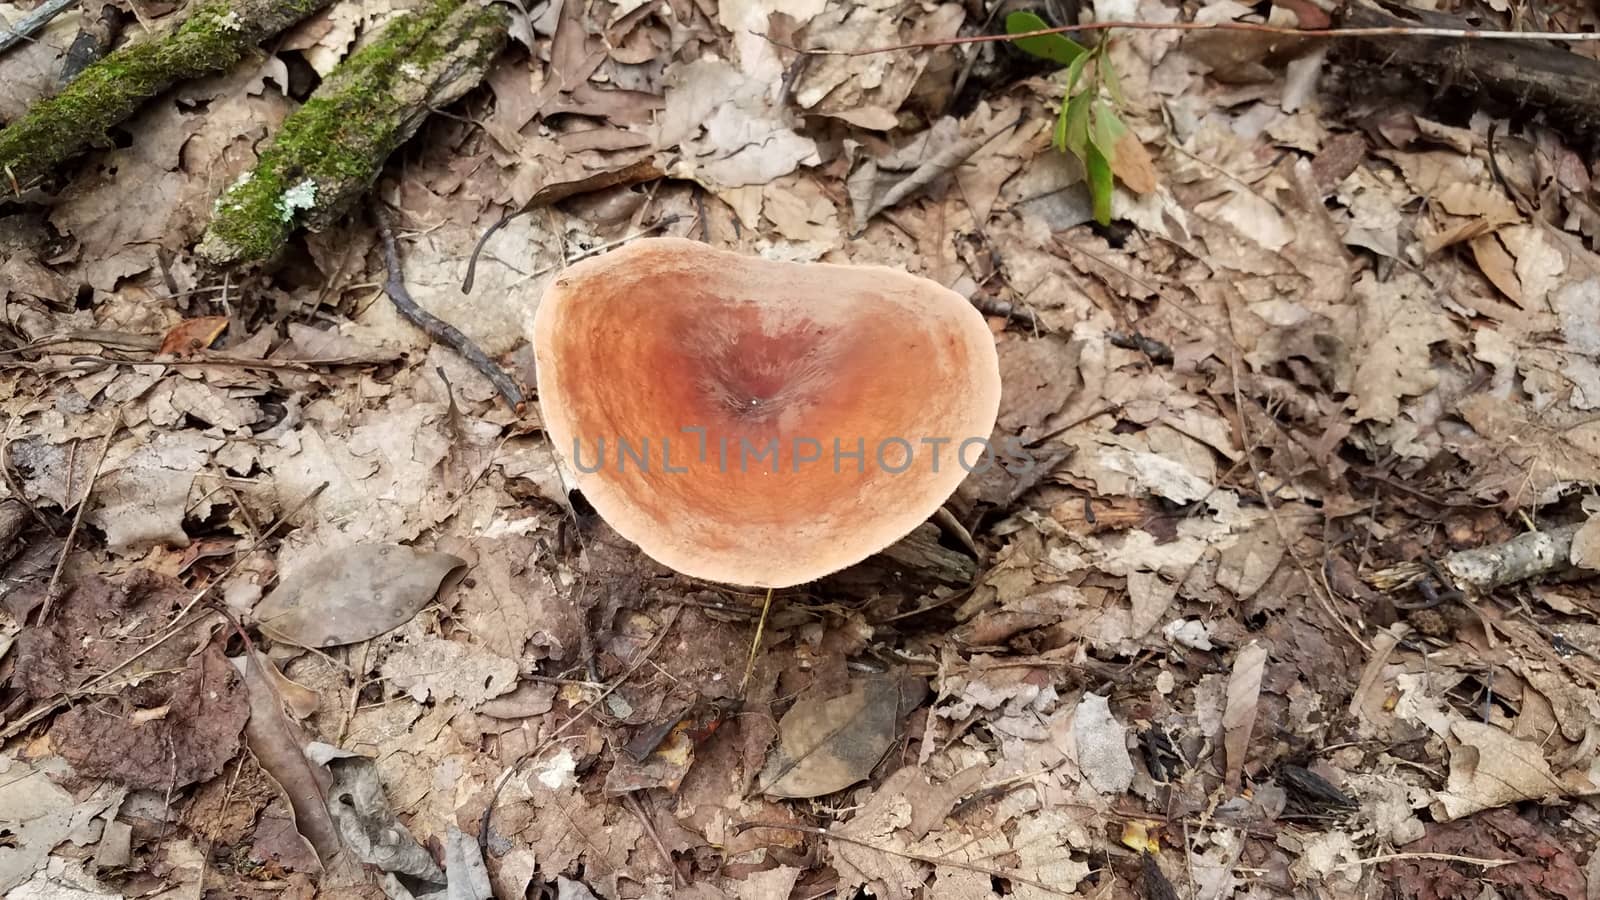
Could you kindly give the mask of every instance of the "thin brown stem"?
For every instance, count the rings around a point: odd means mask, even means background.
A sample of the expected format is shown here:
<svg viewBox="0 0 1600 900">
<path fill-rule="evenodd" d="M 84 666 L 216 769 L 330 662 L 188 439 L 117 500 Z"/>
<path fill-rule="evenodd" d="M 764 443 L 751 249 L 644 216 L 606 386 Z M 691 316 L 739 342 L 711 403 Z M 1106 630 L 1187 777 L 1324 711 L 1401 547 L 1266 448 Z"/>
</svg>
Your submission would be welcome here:
<svg viewBox="0 0 1600 900">
<path fill-rule="evenodd" d="M 387 274 L 384 289 L 400 314 L 434 340 L 452 349 L 491 382 L 514 413 L 520 415 L 525 407 L 525 401 L 520 388 L 514 380 L 488 357 L 474 342 L 458 329 L 428 312 L 415 302 L 406 286 L 394 234 L 387 211 L 380 204 L 373 206 L 384 251 Z"/>
<path fill-rule="evenodd" d="M 1157 31 L 1213 31 L 1246 32 L 1315 39 L 1347 39 L 1389 37 L 1429 37 L 1468 40 L 1514 40 L 1574 43 L 1600 40 L 1600 32 L 1533 32 L 1398 26 L 1315 29 L 1300 29 L 1245 22 L 1166 22 L 1108 21 L 1056 27 L 1021 33 L 1000 35 L 980 35 L 928 40 L 895 45 L 845 50 L 793 47 L 767 37 L 769 42 L 783 48 L 806 55 L 851 57 L 891 52 L 948 46 L 1015 41 L 1021 39 L 1068 33 L 1102 31 L 1114 29 Z"/>
</svg>

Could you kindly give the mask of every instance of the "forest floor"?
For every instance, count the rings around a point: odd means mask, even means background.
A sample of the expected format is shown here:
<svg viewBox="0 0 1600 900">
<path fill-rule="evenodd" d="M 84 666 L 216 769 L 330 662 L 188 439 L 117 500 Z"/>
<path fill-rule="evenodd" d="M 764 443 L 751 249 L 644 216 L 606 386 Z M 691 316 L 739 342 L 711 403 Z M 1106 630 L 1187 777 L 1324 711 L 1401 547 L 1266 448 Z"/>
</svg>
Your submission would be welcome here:
<svg viewBox="0 0 1600 900">
<path fill-rule="evenodd" d="M 396 314 L 371 211 L 296 240 L 270 270 L 216 274 L 192 255 L 215 200 L 317 81 L 406 3 L 339 0 L 230 72 L 166 92 L 37 195 L 0 207 L 0 894 L 13 898 L 193 897 L 706 898 L 1600 898 L 1600 523 L 1600 327 L 1600 223 L 1585 143 L 1538 116 L 1342 54 L 1343 45 L 1272 34 L 1112 30 L 1105 51 L 1136 146 L 1119 151 L 1109 225 L 1097 224 L 1082 165 L 1051 145 L 1066 74 L 1002 44 L 937 45 L 863 56 L 800 56 L 790 46 L 866 49 L 984 32 L 984 4 L 885 0 L 575 0 L 513 9 L 512 39 L 480 88 L 433 116 L 391 160 L 373 193 L 391 208 L 408 289 L 421 305 L 462 330 L 534 395 L 527 316 L 562 265 L 641 235 L 673 234 L 776 259 L 889 264 L 953 287 L 990 316 L 1005 385 L 998 429 L 1053 463 L 1036 479 L 998 470 L 962 485 L 941 543 L 975 573 L 967 582 L 881 557 L 810 586 L 777 592 L 757 643 L 763 596 L 692 581 L 656 565 L 572 504 L 536 410 L 511 411 L 483 375 Z M 1566 537 L 1551 573 L 1473 592 L 1449 584 L 1450 555 L 1552 530 Z M 0 122 L 49 92 L 82 18 L 74 11 L 0 59 Z M 1093 2 L 1099 20 L 1318 23 L 1313 4 Z M 1533 11 L 1545 31 L 1594 29 L 1594 12 L 1578 5 Z M 459 289 L 474 247 L 492 224 L 534 202 L 484 243 L 470 294 Z M 138 31 L 175 4 L 140 2 Z"/>
</svg>

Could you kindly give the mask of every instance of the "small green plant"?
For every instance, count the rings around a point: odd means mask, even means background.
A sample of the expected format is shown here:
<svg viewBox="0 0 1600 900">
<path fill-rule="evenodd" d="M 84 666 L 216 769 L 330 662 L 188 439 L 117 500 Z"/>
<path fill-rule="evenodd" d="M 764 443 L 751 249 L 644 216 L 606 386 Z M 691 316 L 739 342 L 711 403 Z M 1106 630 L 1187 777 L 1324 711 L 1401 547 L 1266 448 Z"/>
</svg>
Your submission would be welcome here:
<svg viewBox="0 0 1600 900">
<path fill-rule="evenodd" d="M 1128 129 L 1115 110 L 1124 102 L 1117 74 L 1105 50 L 1107 42 L 1103 40 L 1090 49 L 1060 34 L 1016 38 L 1014 42 L 1019 49 L 1033 56 L 1067 67 L 1066 82 L 1052 142 L 1058 151 L 1071 153 L 1084 165 L 1096 220 L 1104 226 L 1110 223 L 1113 186 L 1113 170 L 1118 144 Z M 1007 15 L 1006 28 L 1010 36 L 1049 29 L 1045 21 L 1032 12 L 1018 11 Z"/>
</svg>

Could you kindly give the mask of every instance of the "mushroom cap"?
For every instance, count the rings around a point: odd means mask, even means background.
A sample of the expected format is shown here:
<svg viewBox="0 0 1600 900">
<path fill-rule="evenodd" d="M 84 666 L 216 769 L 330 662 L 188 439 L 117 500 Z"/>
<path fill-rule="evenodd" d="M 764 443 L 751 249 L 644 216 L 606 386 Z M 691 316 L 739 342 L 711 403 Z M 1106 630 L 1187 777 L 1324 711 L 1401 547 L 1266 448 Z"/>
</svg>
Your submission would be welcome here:
<svg viewBox="0 0 1600 900">
<path fill-rule="evenodd" d="M 929 518 L 983 459 L 996 421 L 1001 388 L 994 338 L 981 314 L 962 296 L 926 279 L 885 267 L 780 262 L 724 251 L 685 239 L 654 237 L 578 263 L 558 274 L 538 305 L 531 324 L 544 429 L 587 500 L 614 529 L 656 561 L 687 575 L 715 582 L 758 587 L 785 587 L 814 580 L 877 554 Z"/>
</svg>

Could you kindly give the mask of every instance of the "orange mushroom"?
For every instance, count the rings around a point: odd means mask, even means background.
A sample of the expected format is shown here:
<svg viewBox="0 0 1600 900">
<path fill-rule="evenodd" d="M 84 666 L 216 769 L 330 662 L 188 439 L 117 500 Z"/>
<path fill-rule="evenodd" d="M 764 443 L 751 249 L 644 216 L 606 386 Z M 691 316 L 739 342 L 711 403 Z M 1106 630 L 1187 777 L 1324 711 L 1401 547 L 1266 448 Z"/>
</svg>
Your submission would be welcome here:
<svg viewBox="0 0 1600 900">
<path fill-rule="evenodd" d="M 718 250 L 690 240 L 656 237 L 577 263 L 558 275 L 538 305 L 532 326 L 539 398 L 545 431 L 588 501 L 614 529 L 652 558 L 680 572 L 709 581 L 765 588 L 803 584 L 852 565 L 889 546 L 934 514 L 969 472 L 994 461 L 987 444 L 996 420 L 1001 389 L 997 353 L 985 320 L 965 298 L 931 281 L 886 267 L 780 262 Z"/>
</svg>

